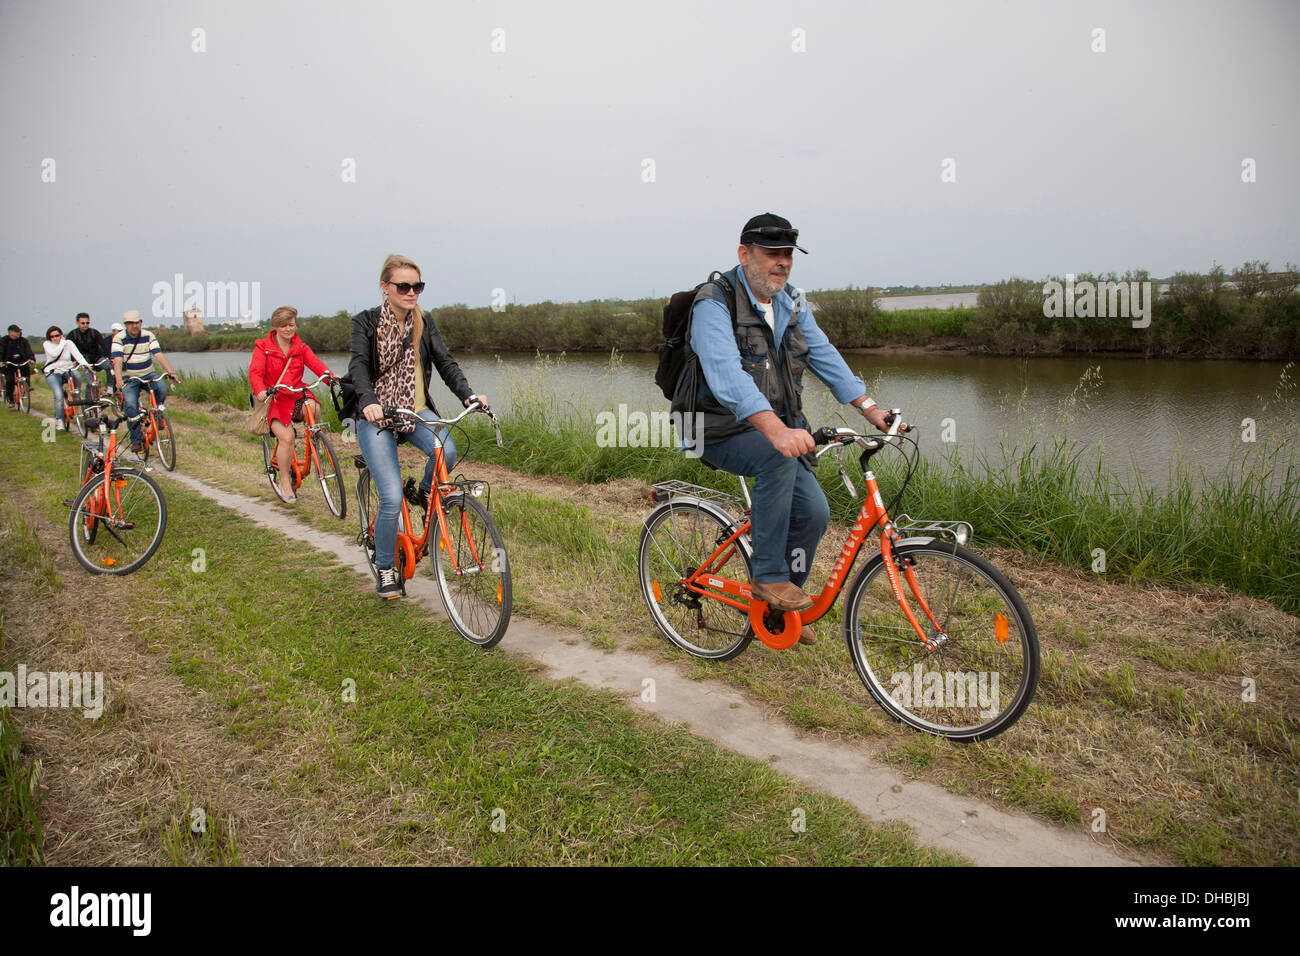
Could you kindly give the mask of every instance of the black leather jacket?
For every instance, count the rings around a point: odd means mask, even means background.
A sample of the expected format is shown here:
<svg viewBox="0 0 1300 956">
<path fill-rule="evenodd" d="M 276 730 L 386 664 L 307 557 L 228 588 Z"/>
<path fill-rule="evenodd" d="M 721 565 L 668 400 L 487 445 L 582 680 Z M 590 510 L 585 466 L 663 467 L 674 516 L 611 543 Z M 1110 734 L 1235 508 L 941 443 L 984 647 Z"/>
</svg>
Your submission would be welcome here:
<svg viewBox="0 0 1300 956">
<path fill-rule="evenodd" d="M 379 403 L 372 384 L 379 374 L 376 330 L 381 308 L 376 307 L 359 313 L 353 317 L 352 322 L 349 373 L 356 396 L 355 404 L 344 409 L 343 417 L 356 417 L 367 405 Z M 449 389 L 463 402 L 474 394 L 458 364 L 452 357 L 431 316 L 426 312 L 423 316 L 423 333 L 420 344 L 420 363 L 425 373 L 423 385 L 426 404 L 438 415 L 437 409 L 429 391 L 429 368 L 435 369 Z"/>
<path fill-rule="evenodd" d="M 7 333 L 3 333 L 0 339 L 0 362 L 7 361 L 20 362 L 34 360 L 34 353 L 27 339 L 21 335 L 16 339 L 11 338 Z"/>
<path fill-rule="evenodd" d="M 108 350 L 105 346 L 103 335 L 93 328 L 88 328 L 83 332 L 80 327 L 76 327 L 66 335 L 76 346 L 88 363 L 93 365 L 108 357 Z"/>
</svg>

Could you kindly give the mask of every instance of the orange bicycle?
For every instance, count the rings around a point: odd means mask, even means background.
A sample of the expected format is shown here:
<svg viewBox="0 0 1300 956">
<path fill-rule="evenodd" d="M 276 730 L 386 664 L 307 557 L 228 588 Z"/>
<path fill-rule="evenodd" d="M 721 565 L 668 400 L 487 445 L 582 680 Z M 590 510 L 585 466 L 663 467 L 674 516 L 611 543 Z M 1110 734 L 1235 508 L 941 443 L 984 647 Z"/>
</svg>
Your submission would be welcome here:
<svg viewBox="0 0 1300 956">
<path fill-rule="evenodd" d="M 141 469 L 118 465 L 116 428 L 128 419 L 108 415 L 107 410 L 116 406 L 111 400 L 84 400 L 73 398 L 71 404 L 95 408 L 99 440 L 84 440 L 81 446 L 81 486 L 76 496 L 63 502 L 70 508 L 69 531 L 72 550 L 79 563 L 91 573 L 126 575 L 141 567 L 158 549 L 166 528 L 167 514 L 165 499 L 156 482 Z"/>
<path fill-rule="evenodd" d="M 296 448 L 290 448 L 293 488 L 295 492 L 314 468 L 328 507 L 337 518 L 344 519 L 346 514 L 346 500 L 342 474 L 327 436 L 325 426 L 317 420 L 315 402 L 304 401 L 302 407 L 305 425 L 304 445 L 302 459 L 297 458 Z M 284 500 L 280 492 L 278 468 L 276 462 L 276 452 L 279 442 L 273 434 L 263 435 L 265 473 L 277 496 Z M 303 394 L 328 380 L 332 391 L 337 388 L 332 377 L 319 377 L 310 385 L 295 387 L 275 385 L 268 389 L 269 396 L 281 391 Z M 298 437 L 294 427 L 295 446 Z"/>
<path fill-rule="evenodd" d="M 14 374 L 14 401 L 19 411 L 25 414 L 30 412 L 30 385 L 28 369 L 32 362 L 18 362 L 6 361 L 5 364 L 13 367 L 17 370 Z"/>
<path fill-rule="evenodd" d="M 963 547 L 972 535 L 969 523 L 958 521 L 913 522 L 906 514 L 892 522 L 869 462 L 886 445 L 901 451 L 908 467 L 893 504 L 900 500 L 920 454 L 915 441 L 898 433 L 902 415 L 894 408 L 889 433 L 868 437 L 845 427 L 814 432 L 818 458 L 831 451 L 840 459 L 839 475 L 851 494 L 857 494 L 841 460 L 846 447 L 860 445 L 865 492 L 863 504 L 822 591 L 807 611 L 776 614 L 752 597 L 749 486 L 740 478 L 743 499 L 684 482 L 656 483 L 652 497 L 661 504 L 644 521 L 639 543 L 638 566 L 641 589 L 655 625 L 674 644 L 696 657 L 725 661 L 743 651 L 754 637 L 772 648 L 787 649 L 796 643 L 803 625 L 818 620 L 833 607 L 866 538 L 879 528 L 879 546 L 849 585 L 843 620 L 844 637 L 857 674 L 877 704 L 894 718 L 924 732 L 964 742 L 990 738 L 1011 726 L 1030 704 L 1040 673 L 1039 641 L 1030 614 L 1016 589 L 986 560 Z M 909 456 L 904 441 L 917 451 Z"/>
<path fill-rule="evenodd" d="M 394 567 L 402 584 L 414 575 L 417 562 L 430 553 L 430 546 L 436 538 L 438 555 L 430 560 L 445 609 L 454 629 L 469 641 L 484 648 L 492 647 L 502 638 L 508 626 L 512 603 L 512 577 L 504 541 L 482 498 L 490 491 L 487 482 L 449 477 L 441 438 L 436 441 L 434 480 L 421 534 L 415 535 L 407 499 L 401 502 Z M 373 526 L 380 502 L 363 455 L 353 457 L 359 473 L 356 491 L 360 523 L 359 541 L 372 573 L 378 579 Z M 495 414 L 474 401 L 455 419 L 425 421 L 409 409 L 384 407 L 384 418 L 391 420 L 399 416 L 428 428 L 453 426 L 471 412 L 482 412 L 491 418 L 498 446 L 503 443 Z"/>
<path fill-rule="evenodd" d="M 150 450 L 156 448 L 163 467 L 170 472 L 176 469 L 176 445 L 173 431 L 166 413 L 165 405 L 158 404 L 152 387 L 141 388 L 141 393 L 148 395 L 148 405 L 141 398 L 141 411 L 145 418 L 142 428 L 142 438 L 143 450 L 141 454 L 141 461 L 147 461 Z M 163 377 L 155 373 L 140 379 L 142 383 L 149 385 Z M 119 407 L 123 405 L 124 399 L 121 391 L 115 389 L 114 396 Z M 132 423 L 138 419 L 130 419 Z"/>
</svg>

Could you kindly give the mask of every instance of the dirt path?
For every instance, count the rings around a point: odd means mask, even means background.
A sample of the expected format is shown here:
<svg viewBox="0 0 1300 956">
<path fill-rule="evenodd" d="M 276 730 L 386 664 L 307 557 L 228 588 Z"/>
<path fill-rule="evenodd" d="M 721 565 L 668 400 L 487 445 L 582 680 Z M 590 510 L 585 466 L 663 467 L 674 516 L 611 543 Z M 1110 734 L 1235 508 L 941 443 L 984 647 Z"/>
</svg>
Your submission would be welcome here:
<svg viewBox="0 0 1300 956">
<path fill-rule="evenodd" d="M 983 865 L 1141 865 L 1156 861 L 1093 843 L 1086 835 L 994 807 L 974 798 L 955 795 L 926 782 L 909 781 L 873 759 L 859 747 L 803 736 L 733 689 L 717 681 L 691 679 L 677 667 L 628 650 L 604 651 L 590 646 L 578 632 L 537 624 L 515 617 L 501 649 L 537 660 L 555 680 L 569 678 L 623 696 L 630 704 L 670 722 L 680 722 L 696 734 L 749 757 L 769 761 L 783 773 L 803 783 L 852 803 L 868 820 L 905 822 L 915 828 L 919 841 L 961 854 Z M 277 507 L 219 489 L 192 476 L 176 473 L 163 475 L 256 522 L 333 555 L 346 566 L 369 575 L 352 535 L 327 532 L 302 524 Z M 441 617 L 441 603 L 432 580 L 418 577 L 408 583 L 408 596 Z M 653 701 L 644 691 L 653 680 Z"/>
</svg>

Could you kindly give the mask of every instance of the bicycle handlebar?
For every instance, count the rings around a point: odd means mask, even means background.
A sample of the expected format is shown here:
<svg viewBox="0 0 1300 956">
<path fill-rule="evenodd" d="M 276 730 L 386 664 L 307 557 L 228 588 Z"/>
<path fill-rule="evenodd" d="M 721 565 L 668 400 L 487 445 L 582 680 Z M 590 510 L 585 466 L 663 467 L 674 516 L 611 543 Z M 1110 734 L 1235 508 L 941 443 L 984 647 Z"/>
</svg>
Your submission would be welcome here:
<svg viewBox="0 0 1300 956">
<path fill-rule="evenodd" d="M 400 416 L 432 430 L 435 425 L 450 427 L 458 423 L 469 414 L 477 411 L 487 415 L 492 423 L 498 447 L 503 447 L 503 441 L 497 417 L 493 411 L 476 400 L 469 404 L 461 414 L 451 419 L 442 419 L 426 420 L 420 417 L 412 410 L 400 407 L 386 406 L 382 407 L 383 417 L 390 420 Z"/>
<path fill-rule="evenodd" d="M 818 459 L 824 454 L 850 444 L 857 443 L 871 451 L 877 450 L 900 434 L 900 427 L 904 425 L 901 415 L 901 409 L 890 409 L 885 420 L 890 426 L 887 432 L 877 435 L 867 436 L 845 427 L 833 428 L 825 426 L 812 433 L 816 445 L 824 446 L 814 453 Z M 909 425 L 902 428 L 902 432 L 911 432 L 916 430 L 916 426 Z"/>
<path fill-rule="evenodd" d="M 337 377 L 332 374 L 324 376 L 318 376 L 316 380 L 310 384 L 305 384 L 299 387 L 293 387 L 281 385 L 272 385 L 267 390 L 267 395 L 272 395 L 278 391 L 283 391 L 299 393 L 307 391 L 315 388 L 322 383 L 327 383 L 332 389 L 337 383 Z"/>
</svg>

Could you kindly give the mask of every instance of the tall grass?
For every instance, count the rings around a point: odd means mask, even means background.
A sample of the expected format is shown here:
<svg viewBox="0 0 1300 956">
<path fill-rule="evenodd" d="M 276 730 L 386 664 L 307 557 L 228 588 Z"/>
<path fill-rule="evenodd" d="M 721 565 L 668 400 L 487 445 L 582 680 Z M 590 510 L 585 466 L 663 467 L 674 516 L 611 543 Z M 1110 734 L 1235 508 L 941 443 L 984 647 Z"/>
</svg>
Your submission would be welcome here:
<svg viewBox="0 0 1300 956">
<path fill-rule="evenodd" d="M 1122 478 L 1105 469 L 1095 450 L 1059 438 L 1043 443 L 1027 437 L 1034 430 L 1027 421 L 1022 436 L 1008 438 L 996 456 L 926 458 L 926 447 L 892 515 L 969 520 L 979 541 L 1014 547 L 1081 569 L 1100 569 L 1098 549 L 1104 551 L 1104 572 L 1108 577 L 1220 585 L 1273 601 L 1290 613 L 1300 613 L 1300 419 L 1289 365 L 1259 422 L 1259 433 L 1278 436 L 1243 448 L 1215 479 L 1193 474 L 1186 466 L 1174 468 L 1164 491 Z M 469 418 L 458 441 L 463 457 L 495 463 L 529 474 L 564 476 L 587 484 L 626 479 L 653 482 L 679 479 L 735 493 L 737 480 L 669 447 L 601 447 L 596 413 L 581 410 L 598 404 L 563 396 L 553 384 L 562 367 L 554 360 L 541 355 L 531 368 L 511 372 L 506 383 L 512 410 L 501 420 L 504 448 L 497 448 L 485 421 Z M 247 388 L 241 376 L 185 377 L 180 394 L 247 407 Z M 824 463 L 817 473 L 836 520 L 851 523 L 861 503 L 844 490 L 833 467 Z M 903 462 L 888 449 L 871 462 L 888 504 L 903 483 Z M 1070 398 L 1049 412 L 1057 422 L 1077 415 L 1100 380 L 1090 371 Z M 861 493 L 860 472 L 849 469 Z M 599 393 L 598 380 L 587 387 Z"/>
</svg>

